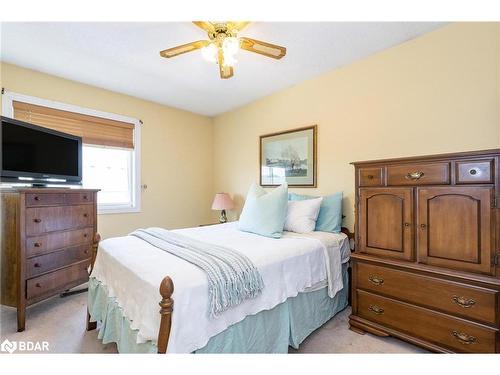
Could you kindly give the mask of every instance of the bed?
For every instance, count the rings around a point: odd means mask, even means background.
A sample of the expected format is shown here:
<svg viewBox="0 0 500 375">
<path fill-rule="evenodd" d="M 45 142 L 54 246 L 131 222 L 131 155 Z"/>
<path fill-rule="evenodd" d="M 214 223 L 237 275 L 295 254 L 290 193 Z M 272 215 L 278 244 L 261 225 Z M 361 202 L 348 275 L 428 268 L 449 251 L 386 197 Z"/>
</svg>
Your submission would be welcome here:
<svg viewBox="0 0 500 375">
<path fill-rule="evenodd" d="M 106 239 L 100 243 L 89 281 L 89 292 L 87 329 L 95 329 L 97 320 L 101 323 L 98 337 L 105 343 L 116 342 L 119 352 L 146 353 L 251 353 L 287 353 L 289 345 L 296 348 L 311 333 L 347 306 L 348 290 L 349 232 L 341 233 L 314 232 L 305 234 L 285 232 L 279 240 L 237 230 L 237 222 L 218 225 L 181 229 L 174 232 L 196 239 L 233 248 L 250 258 L 262 276 L 265 286 L 260 295 L 226 311 L 216 318 L 211 318 L 207 313 L 207 277 L 199 268 L 136 237 L 128 236 Z M 161 296 L 160 307 L 158 315 L 158 285 Z"/>
</svg>

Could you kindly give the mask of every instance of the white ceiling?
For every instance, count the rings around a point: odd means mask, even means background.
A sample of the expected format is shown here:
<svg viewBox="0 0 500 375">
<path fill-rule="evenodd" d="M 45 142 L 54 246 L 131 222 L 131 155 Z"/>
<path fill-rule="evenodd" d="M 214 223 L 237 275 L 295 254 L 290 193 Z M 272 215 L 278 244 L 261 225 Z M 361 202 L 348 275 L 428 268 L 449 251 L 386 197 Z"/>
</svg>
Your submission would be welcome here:
<svg viewBox="0 0 500 375">
<path fill-rule="evenodd" d="M 252 23 L 239 34 L 274 43 L 287 47 L 287 54 L 281 61 L 240 50 L 234 76 L 228 80 L 219 79 L 217 66 L 204 60 L 199 51 L 188 53 L 169 60 L 159 57 L 160 50 L 192 41 L 207 38 L 206 33 L 189 22 L 170 23 L 2 23 L 1 60 L 28 68 L 205 115 L 212 116 L 231 110 L 277 91 L 421 35 L 440 27 L 442 23 L 427 23 L 404 22 L 397 23 L 377 22 L 344 23 L 338 22 Z"/>
</svg>

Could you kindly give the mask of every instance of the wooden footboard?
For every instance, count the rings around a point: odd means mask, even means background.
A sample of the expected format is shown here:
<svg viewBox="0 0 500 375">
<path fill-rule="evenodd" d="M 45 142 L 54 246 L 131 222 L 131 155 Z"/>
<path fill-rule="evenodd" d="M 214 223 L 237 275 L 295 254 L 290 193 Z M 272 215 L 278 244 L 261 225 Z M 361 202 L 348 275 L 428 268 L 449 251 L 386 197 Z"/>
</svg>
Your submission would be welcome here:
<svg viewBox="0 0 500 375">
<path fill-rule="evenodd" d="M 172 279 L 167 275 L 162 281 L 159 289 L 162 299 L 159 304 L 161 308 L 160 311 L 161 319 L 157 342 L 158 353 L 166 353 L 171 329 L 172 317 L 173 305 L 174 301 L 171 297 L 173 293 L 174 289 L 174 285 Z"/>
</svg>

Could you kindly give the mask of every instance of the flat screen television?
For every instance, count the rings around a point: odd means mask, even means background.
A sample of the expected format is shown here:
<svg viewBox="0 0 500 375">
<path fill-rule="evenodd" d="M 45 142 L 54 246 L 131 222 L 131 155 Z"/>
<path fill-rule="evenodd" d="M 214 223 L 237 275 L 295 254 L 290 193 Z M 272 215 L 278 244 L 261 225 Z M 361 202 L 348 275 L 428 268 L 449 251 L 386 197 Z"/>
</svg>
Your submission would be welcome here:
<svg viewBox="0 0 500 375">
<path fill-rule="evenodd" d="M 49 184 L 57 184 L 80 185 L 82 178 L 82 139 L 79 137 L 1 116 L 1 182 L 27 183 L 36 186 L 41 186 Z"/>
</svg>

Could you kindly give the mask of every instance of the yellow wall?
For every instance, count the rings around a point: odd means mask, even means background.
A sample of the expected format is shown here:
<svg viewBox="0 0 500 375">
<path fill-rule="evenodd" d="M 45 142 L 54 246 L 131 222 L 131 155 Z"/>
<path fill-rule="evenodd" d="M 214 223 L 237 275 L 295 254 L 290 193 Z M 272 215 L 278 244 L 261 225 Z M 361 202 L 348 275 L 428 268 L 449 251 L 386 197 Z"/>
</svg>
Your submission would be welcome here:
<svg viewBox="0 0 500 375">
<path fill-rule="evenodd" d="M 214 119 L 215 190 L 235 194 L 238 209 L 231 213 L 233 217 L 240 211 L 248 187 L 254 181 L 258 181 L 259 135 L 312 124 L 318 124 L 318 189 L 294 189 L 305 194 L 326 194 L 337 191 L 344 191 L 345 224 L 352 228 L 354 195 L 354 173 L 350 161 L 493 148 L 500 147 L 500 23 L 467 24 L 451 24 L 428 34 L 252 103 L 234 111 L 219 116 Z"/>
<path fill-rule="evenodd" d="M 149 187 L 142 194 L 142 209 L 141 213 L 98 215 L 98 229 L 103 237 L 107 237 L 126 234 L 139 227 L 160 226 L 169 228 L 195 225 L 210 222 L 212 213 L 210 209 L 213 190 L 213 127 L 211 118 L 198 115 L 94 87 L 3 63 L 1 67 L 0 83 L 6 90 L 56 101 L 137 118 L 143 120 L 142 133 L 142 183 Z"/>
</svg>

